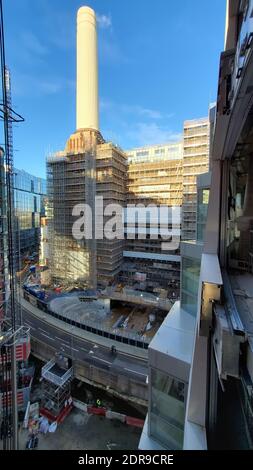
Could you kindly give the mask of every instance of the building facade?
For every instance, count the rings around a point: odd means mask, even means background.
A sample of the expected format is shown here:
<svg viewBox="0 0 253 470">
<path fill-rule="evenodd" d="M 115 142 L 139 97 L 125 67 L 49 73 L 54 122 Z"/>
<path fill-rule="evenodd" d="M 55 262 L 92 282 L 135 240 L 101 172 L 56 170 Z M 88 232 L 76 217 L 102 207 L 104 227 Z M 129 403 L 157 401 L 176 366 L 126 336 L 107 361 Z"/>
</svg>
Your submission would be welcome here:
<svg viewBox="0 0 253 470">
<path fill-rule="evenodd" d="M 179 236 L 181 240 L 189 239 L 193 241 L 196 237 L 197 207 L 197 175 L 207 172 L 209 168 L 210 117 L 189 121 L 185 121 L 184 126 L 183 142 L 179 142 L 134 149 L 126 152 L 128 156 L 128 171 L 127 204 L 138 204 L 173 207 L 180 209 L 180 217 Z M 179 298 L 180 280 L 180 242 L 176 249 L 164 243 L 160 234 L 162 229 L 172 229 L 161 220 L 157 220 L 151 213 L 146 236 L 142 236 L 141 229 L 136 233 L 136 221 L 128 208 L 131 222 L 127 224 L 126 235 L 126 247 L 124 253 L 124 263 L 122 271 L 122 280 L 138 284 L 138 275 L 142 283 L 149 289 L 161 287 L 168 290 L 170 297 Z M 154 240 L 152 233 L 159 234 Z M 134 235 L 130 238 L 131 231 Z"/>
<path fill-rule="evenodd" d="M 171 232 L 172 226 L 172 208 L 177 208 L 180 212 L 182 203 L 182 142 L 138 148 L 127 152 L 128 158 L 127 201 L 128 207 L 125 213 L 125 227 L 126 245 L 124 253 L 124 263 L 122 269 L 122 280 L 129 283 L 134 283 L 138 285 L 138 281 L 149 289 L 160 288 L 169 289 L 176 297 L 179 291 L 180 263 L 180 243 L 175 247 L 166 244 L 162 238 L 163 233 Z M 167 213 L 163 216 L 161 209 L 162 206 L 169 208 L 169 223 L 166 217 Z M 180 242 L 180 222 L 178 228 L 178 241 Z M 138 213 L 130 206 L 139 206 Z"/>
<path fill-rule="evenodd" d="M 140 444 L 141 449 L 159 448 L 166 449 L 252 449 L 253 435 L 253 333 L 252 327 L 253 315 L 252 231 L 253 223 L 253 118 L 253 78 L 252 74 L 253 60 L 253 1 L 228 0 L 224 51 L 221 55 L 217 104 L 211 154 L 211 174 L 202 176 L 197 197 L 197 240 L 182 242 L 182 284 L 181 301 L 175 304 L 151 344 L 149 350 L 149 410 Z M 157 368 L 160 374 L 157 380 Z"/>
<path fill-rule="evenodd" d="M 15 239 L 16 255 L 19 259 L 17 259 L 17 269 L 22 266 L 25 257 L 34 255 L 38 257 L 40 244 L 41 219 L 45 214 L 46 182 L 44 179 L 33 176 L 23 170 L 14 169 L 14 195 L 15 217 L 15 231 L 16 235 Z"/>
<path fill-rule="evenodd" d="M 83 138 L 81 147 L 68 143 L 65 151 L 48 158 L 47 164 L 49 205 L 48 211 L 49 263 L 52 279 L 61 283 L 78 283 L 92 287 L 96 287 L 97 281 L 101 284 L 106 285 L 111 282 L 119 272 L 122 264 L 124 245 L 124 239 L 108 239 L 103 232 L 106 223 L 112 214 L 106 215 L 106 206 L 116 204 L 125 206 L 127 161 L 124 152 L 111 143 L 105 143 L 100 134 L 96 134 L 92 151 L 89 150 L 89 131 L 82 131 Z M 73 214 L 73 208 L 81 204 L 87 204 L 92 210 L 93 226 L 88 227 L 88 222 L 84 221 L 83 232 L 85 227 L 91 230 L 92 239 L 84 238 L 79 240 L 73 234 L 73 226 L 78 214 Z M 69 139 L 78 138 L 78 133 Z"/>
<path fill-rule="evenodd" d="M 182 218 L 182 240 L 194 240 L 196 237 L 196 219 L 197 197 L 197 188 L 196 181 L 197 175 L 207 172 L 209 168 L 209 141 L 210 131 L 209 118 L 205 118 L 201 119 L 197 119 L 184 122 L 183 147 L 183 195 Z"/>
</svg>

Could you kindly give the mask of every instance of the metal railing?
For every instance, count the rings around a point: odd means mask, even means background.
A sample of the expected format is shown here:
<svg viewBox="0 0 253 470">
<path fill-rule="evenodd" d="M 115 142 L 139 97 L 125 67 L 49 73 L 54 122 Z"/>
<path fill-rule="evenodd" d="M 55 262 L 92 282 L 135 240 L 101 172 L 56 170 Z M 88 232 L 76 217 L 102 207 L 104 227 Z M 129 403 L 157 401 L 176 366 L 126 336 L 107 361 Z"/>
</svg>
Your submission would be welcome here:
<svg viewBox="0 0 253 470">
<path fill-rule="evenodd" d="M 72 378 L 73 374 L 73 369 L 72 367 L 66 371 L 64 375 L 60 376 L 57 375 L 50 371 L 52 368 L 56 363 L 53 359 L 46 364 L 46 365 L 42 367 L 41 374 L 43 378 L 61 387 L 62 386 L 70 379 Z"/>
</svg>

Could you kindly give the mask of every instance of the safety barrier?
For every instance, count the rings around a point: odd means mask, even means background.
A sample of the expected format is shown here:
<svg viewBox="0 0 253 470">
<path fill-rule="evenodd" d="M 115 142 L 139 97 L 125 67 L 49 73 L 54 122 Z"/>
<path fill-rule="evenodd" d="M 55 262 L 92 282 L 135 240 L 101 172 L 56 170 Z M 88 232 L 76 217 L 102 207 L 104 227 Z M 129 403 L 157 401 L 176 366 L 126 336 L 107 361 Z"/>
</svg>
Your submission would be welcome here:
<svg viewBox="0 0 253 470">
<path fill-rule="evenodd" d="M 137 418 L 127 416 L 127 415 L 116 412 L 109 410 L 108 410 L 104 407 L 97 407 L 92 405 L 88 405 L 84 403 L 74 399 L 73 402 L 73 406 L 80 410 L 89 413 L 87 414 L 91 414 L 105 417 L 105 418 L 113 420 L 117 420 L 125 424 L 130 426 L 139 428 L 143 428 L 144 424 L 144 420 Z"/>
</svg>

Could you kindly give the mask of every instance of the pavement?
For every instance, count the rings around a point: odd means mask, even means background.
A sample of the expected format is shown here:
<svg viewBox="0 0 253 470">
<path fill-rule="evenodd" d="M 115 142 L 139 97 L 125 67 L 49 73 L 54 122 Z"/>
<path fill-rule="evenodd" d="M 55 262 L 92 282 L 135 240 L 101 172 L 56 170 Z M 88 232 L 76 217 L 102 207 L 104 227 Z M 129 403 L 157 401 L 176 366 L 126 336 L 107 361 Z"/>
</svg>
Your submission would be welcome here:
<svg viewBox="0 0 253 470">
<path fill-rule="evenodd" d="M 42 312 L 22 299 L 22 306 L 23 324 L 31 329 L 31 336 L 40 341 L 47 344 L 57 350 L 62 352 L 73 360 L 95 366 L 99 368 L 116 374 L 119 373 L 133 379 L 138 382 L 146 383 L 146 378 L 148 374 L 147 359 L 143 358 L 138 358 L 129 353 L 131 347 L 125 348 L 128 352 L 124 352 L 119 350 L 118 344 L 115 344 L 117 351 L 115 355 L 111 355 L 111 350 L 112 342 L 107 340 L 108 347 L 105 345 L 104 338 L 93 334 L 91 340 L 89 335 L 86 339 L 83 335 L 83 330 L 80 332 L 78 328 L 66 324 L 60 320 L 52 319 L 46 313 Z"/>
<path fill-rule="evenodd" d="M 142 430 L 127 425 L 120 422 L 93 415 L 89 415 L 77 409 L 73 409 L 71 413 L 62 424 L 59 425 L 55 433 L 48 433 L 45 435 L 39 434 L 38 450 L 137 450 Z M 28 431 L 21 428 L 19 436 L 19 446 L 20 450 L 25 449 L 28 438 Z"/>
</svg>

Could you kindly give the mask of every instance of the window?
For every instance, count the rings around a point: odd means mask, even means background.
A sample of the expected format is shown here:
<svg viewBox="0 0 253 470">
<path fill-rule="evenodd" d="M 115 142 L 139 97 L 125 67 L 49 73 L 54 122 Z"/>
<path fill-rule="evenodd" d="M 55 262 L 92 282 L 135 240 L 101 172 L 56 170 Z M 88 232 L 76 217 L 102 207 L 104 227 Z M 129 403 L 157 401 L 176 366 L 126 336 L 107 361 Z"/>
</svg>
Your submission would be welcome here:
<svg viewBox="0 0 253 470">
<path fill-rule="evenodd" d="M 182 259 L 182 289 L 181 287 L 182 295 L 181 300 L 182 308 L 184 309 L 192 315 L 196 316 L 198 291 L 200 268 L 200 260 L 184 257 Z"/>
<path fill-rule="evenodd" d="M 210 193 L 209 189 L 202 189 L 198 191 L 198 195 L 197 216 L 197 240 L 199 241 L 203 241 L 207 216 L 208 207 L 209 199 L 209 193 Z"/>
<path fill-rule="evenodd" d="M 160 148 L 155 150 L 155 155 L 165 154 L 163 153 L 165 153 L 165 149 L 164 148 Z"/>
<path fill-rule="evenodd" d="M 137 157 L 141 157 L 148 156 L 149 155 L 149 151 L 140 151 L 136 152 L 136 154 Z"/>
<path fill-rule="evenodd" d="M 173 449 L 181 449 L 183 445 L 183 435 L 185 415 L 186 391 L 186 384 L 183 382 L 157 369 L 151 369 L 151 399 L 150 422 L 150 433 L 155 439 L 168 448 L 173 447 Z"/>
</svg>

